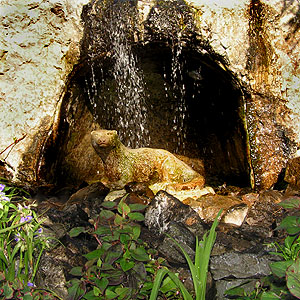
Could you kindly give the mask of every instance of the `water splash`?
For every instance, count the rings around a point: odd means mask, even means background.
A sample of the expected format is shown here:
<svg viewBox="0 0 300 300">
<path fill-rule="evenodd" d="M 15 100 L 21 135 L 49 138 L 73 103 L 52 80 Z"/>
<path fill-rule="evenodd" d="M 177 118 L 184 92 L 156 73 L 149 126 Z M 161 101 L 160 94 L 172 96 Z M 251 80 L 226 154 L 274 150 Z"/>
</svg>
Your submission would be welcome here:
<svg viewBox="0 0 300 300">
<path fill-rule="evenodd" d="M 147 99 L 142 71 L 138 67 L 138 63 L 131 46 L 136 34 L 136 29 L 135 27 L 137 15 L 136 7 L 129 1 L 97 1 L 90 7 L 88 19 L 90 30 L 86 48 L 91 61 L 104 53 L 107 55 L 101 59 L 108 61 L 109 67 L 109 71 L 105 73 L 99 62 L 97 74 L 94 70 L 92 62 L 90 65 L 91 69 L 89 73 L 89 78 L 85 78 L 87 96 L 94 118 L 104 127 L 108 129 L 116 129 L 121 139 L 126 145 L 134 148 L 149 145 L 149 131 L 147 121 Z M 107 83 L 112 78 L 113 83 Z"/>
</svg>

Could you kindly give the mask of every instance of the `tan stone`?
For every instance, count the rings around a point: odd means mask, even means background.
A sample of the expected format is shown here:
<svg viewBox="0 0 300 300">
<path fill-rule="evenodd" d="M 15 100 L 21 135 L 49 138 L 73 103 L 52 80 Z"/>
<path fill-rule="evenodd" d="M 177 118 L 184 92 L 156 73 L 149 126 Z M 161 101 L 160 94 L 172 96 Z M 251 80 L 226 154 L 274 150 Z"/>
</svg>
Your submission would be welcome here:
<svg viewBox="0 0 300 300">
<path fill-rule="evenodd" d="M 187 199 L 182 202 L 188 205 L 195 210 L 202 219 L 206 221 L 211 222 L 215 219 L 219 211 L 222 209 L 222 222 L 229 224 L 240 226 L 244 220 L 246 216 L 248 209 L 247 205 L 240 200 L 239 198 L 231 196 L 213 195 L 205 195 L 196 200 L 191 199 Z"/>
</svg>

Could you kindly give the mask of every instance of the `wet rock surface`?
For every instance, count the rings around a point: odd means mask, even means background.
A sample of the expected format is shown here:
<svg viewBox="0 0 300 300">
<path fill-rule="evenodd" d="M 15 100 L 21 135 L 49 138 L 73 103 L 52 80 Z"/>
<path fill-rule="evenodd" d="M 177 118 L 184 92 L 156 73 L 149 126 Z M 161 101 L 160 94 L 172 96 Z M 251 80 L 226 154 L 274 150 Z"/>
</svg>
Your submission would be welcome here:
<svg viewBox="0 0 300 300">
<path fill-rule="evenodd" d="M 167 231 L 171 222 L 180 222 L 184 226 L 188 227 L 190 231 L 197 234 L 202 236 L 204 233 L 204 228 L 203 223 L 199 216 L 193 209 L 179 201 L 178 199 L 164 191 L 159 191 L 154 198 L 147 209 L 145 213 L 145 225 L 150 229 L 152 233 L 159 235 Z"/>
<path fill-rule="evenodd" d="M 296 157 L 288 161 L 285 173 L 284 179 L 290 186 L 290 188 L 299 189 L 300 189 L 300 157 Z"/>
</svg>

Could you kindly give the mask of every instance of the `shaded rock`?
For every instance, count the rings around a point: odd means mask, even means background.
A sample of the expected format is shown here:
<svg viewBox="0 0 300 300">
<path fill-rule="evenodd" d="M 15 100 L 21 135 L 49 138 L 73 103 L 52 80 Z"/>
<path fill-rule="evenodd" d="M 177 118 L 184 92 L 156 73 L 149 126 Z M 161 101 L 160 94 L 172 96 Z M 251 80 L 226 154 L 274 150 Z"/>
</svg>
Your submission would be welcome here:
<svg viewBox="0 0 300 300">
<path fill-rule="evenodd" d="M 103 183 L 99 182 L 98 182 L 87 186 L 81 189 L 74 194 L 70 197 L 66 204 L 66 206 L 71 205 L 74 203 L 78 204 L 81 209 L 85 211 L 88 215 L 90 217 L 92 217 L 98 214 L 100 210 L 100 206 L 103 201 L 104 201 L 105 197 L 109 192 L 109 190 Z"/>
<path fill-rule="evenodd" d="M 151 199 L 154 197 L 154 193 L 152 191 L 148 186 L 147 184 L 140 182 L 130 182 L 132 183 L 128 183 L 125 187 L 126 192 L 129 193 L 135 193 L 138 195 L 145 196 Z"/>
<path fill-rule="evenodd" d="M 265 231 L 265 236 L 269 237 L 273 235 L 273 229 L 276 228 L 282 218 L 282 208 L 277 204 L 283 199 L 283 195 L 280 191 L 271 190 L 269 191 L 264 191 L 259 194 L 259 197 L 249 210 L 248 214 L 245 220 L 245 224 L 255 227 L 259 227 Z"/>
<path fill-rule="evenodd" d="M 68 200 L 67 205 L 70 205 L 76 203 L 80 204 L 82 203 L 86 203 L 92 201 L 96 202 L 98 200 L 103 200 L 103 197 L 107 195 L 109 191 L 109 190 L 103 183 L 99 182 L 98 182 L 87 186 L 79 190 L 71 196 Z"/>
<path fill-rule="evenodd" d="M 216 281 L 216 289 L 217 293 L 214 299 L 215 300 L 224 300 L 225 298 L 224 293 L 225 295 L 225 291 L 229 289 L 240 285 L 243 284 L 243 289 L 247 292 L 251 292 L 255 289 L 256 283 L 259 281 L 256 279 L 234 279 L 230 280 L 220 280 Z"/>
<path fill-rule="evenodd" d="M 192 207 L 198 214 L 201 218 L 207 222 L 212 222 L 215 218 L 220 210 L 221 208 L 223 211 L 221 215 L 223 223 L 229 223 L 234 224 L 240 226 L 243 222 L 246 216 L 248 209 L 247 205 L 242 202 L 239 198 L 231 196 L 213 195 L 206 195 L 196 200 L 188 199 L 183 202 Z"/>
<path fill-rule="evenodd" d="M 285 174 L 284 179 L 288 184 L 289 182 L 290 187 L 294 189 L 300 189 L 300 157 L 296 157 L 288 161 Z"/>
<path fill-rule="evenodd" d="M 210 269 L 212 273 L 214 280 L 218 280 L 231 277 L 238 278 L 257 278 L 269 275 L 271 273 L 269 265 L 270 262 L 274 261 L 274 257 L 269 255 L 256 254 L 250 253 L 243 253 L 229 252 L 219 256 L 212 256 L 210 263 Z"/>
<path fill-rule="evenodd" d="M 154 194 L 147 184 L 143 183 L 131 182 L 133 183 L 128 183 L 125 187 L 126 192 L 130 194 L 128 196 L 126 199 L 126 203 L 134 203 L 149 204 L 154 197 Z"/>
<path fill-rule="evenodd" d="M 94 241 L 89 239 L 71 238 L 65 236 L 64 238 L 60 239 L 61 243 L 50 251 L 44 251 L 44 252 L 41 258 L 38 270 L 36 277 L 36 283 L 38 287 L 47 289 L 53 291 L 63 299 L 67 299 L 67 281 L 71 279 L 71 275 L 69 273 L 73 267 L 79 266 L 84 264 L 87 260 L 82 256 L 85 254 L 96 248 Z"/>
<path fill-rule="evenodd" d="M 194 260 L 195 254 L 195 237 L 186 227 L 179 223 L 171 222 L 168 227 L 165 233 L 170 236 L 165 236 L 161 243 L 158 245 L 157 250 L 165 257 L 166 257 L 169 263 L 183 264 L 187 263 L 185 258 L 182 252 L 178 246 L 173 242 L 172 238 L 176 240 L 183 248 L 190 257 Z"/>
</svg>

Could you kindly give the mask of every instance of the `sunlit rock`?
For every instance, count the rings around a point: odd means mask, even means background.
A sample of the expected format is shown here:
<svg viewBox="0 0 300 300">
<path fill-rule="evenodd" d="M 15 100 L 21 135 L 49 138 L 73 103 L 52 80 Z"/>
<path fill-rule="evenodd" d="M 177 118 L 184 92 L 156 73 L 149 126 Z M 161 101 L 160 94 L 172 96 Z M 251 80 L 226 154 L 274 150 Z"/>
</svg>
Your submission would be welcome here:
<svg viewBox="0 0 300 300">
<path fill-rule="evenodd" d="M 17 178 L 31 182 L 36 181 L 40 157 L 43 153 L 46 140 L 57 125 L 61 98 L 65 91 L 65 86 L 68 76 L 77 62 L 80 54 L 80 40 L 82 36 L 82 27 L 80 17 L 82 6 L 88 1 L 84 0 L 78 1 L 25 1 L 19 0 L 15 1 L 1 0 L 1 10 L 0 17 L 1 21 L 0 70 L 1 81 L 0 85 L 1 93 L 0 99 L 1 111 L 1 139 L 0 144 L 1 160 L 5 160 L 5 165 Z"/>
<path fill-rule="evenodd" d="M 233 224 L 239 226 L 242 224 L 245 218 L 248 211 L 248 208 L 246 204 L 242 202 L 239 198 L 231 196 L 213 195 L 206 195 L 196 200 L 188 199 L 183 202 L 190 206 L 198 213 L 201 218 L 207 222 L 212 222 L 216 217 L 219 211 L 222 209 L 222 222 L 229 224 Z"/>
</svg>

